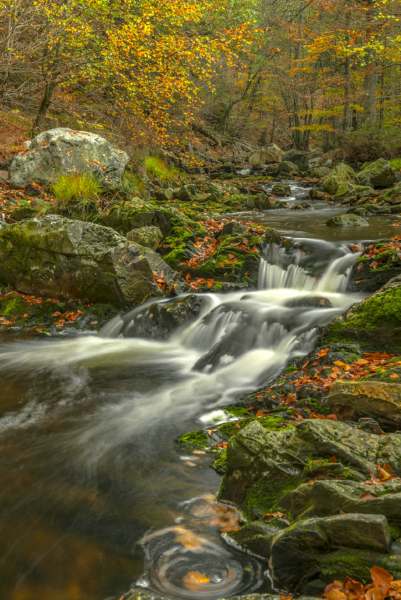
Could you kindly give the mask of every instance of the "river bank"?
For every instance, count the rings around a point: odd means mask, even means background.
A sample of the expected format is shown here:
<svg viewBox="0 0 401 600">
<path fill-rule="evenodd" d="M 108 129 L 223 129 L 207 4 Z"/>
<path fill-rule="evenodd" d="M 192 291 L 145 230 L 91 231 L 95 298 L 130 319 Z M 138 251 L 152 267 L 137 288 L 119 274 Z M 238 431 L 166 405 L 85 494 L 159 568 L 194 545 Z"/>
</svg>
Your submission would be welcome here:
<svg viewBox="0 0 401 600">
<path fill-rule="evenodd" d="M 118 597 L 135 583 L 141 587 L 132 598 L 152 596 L 221 598 L 261 590 L 319 595 L 328 581 L 349 575 L 366 580 L 373 562 L 400 576 L 399 531 L 400 415 L 399 279 L 400 267 L 399 214 L 381 201 L 385 192 L 374 192 L 376 210 L 366 209 L 366 200 L 350 209 L 351 175 L 347 170 L 348 194 L 341 200 L 323 190 L 325 183 L 305 174 L 294 179 L 250 172 L 212 179 L 204 176 L 174 183 L 148 182 L 153 198 L 133 196 L 133 190 L 103 194 L 100 200 L 62 202 L 39 186 L 23 206 L 17 189 L 6 183 L 7 223 L 0 230 L 0 250 L 7 259 L 0 270 L 5 284 L 1 296 L 3 339 L 0 355 L 4 394 L 0 424 L 7 491 L 1 499 L 5 516 L 2 556 L 9 569 L 1 587 L 4 597 L 68 597 L 70 586 L 79 590 L 79 598 Z M 220 479 L 209 467 L 211 460 L 222 478 L 218 503 L 213 495 Z M 331 219 L 350 213 L 360 219 L 333 224 Z M 393 284 L 379 291 L 392 278 Z"/>
</svg>

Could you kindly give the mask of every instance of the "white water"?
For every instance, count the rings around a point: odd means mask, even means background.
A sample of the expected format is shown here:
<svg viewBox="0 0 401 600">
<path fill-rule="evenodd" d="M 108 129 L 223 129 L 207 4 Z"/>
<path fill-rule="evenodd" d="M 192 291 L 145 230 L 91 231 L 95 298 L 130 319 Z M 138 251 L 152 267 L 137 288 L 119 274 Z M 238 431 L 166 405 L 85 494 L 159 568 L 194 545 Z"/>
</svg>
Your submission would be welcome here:
<svg viewBox="0 0 401 600">
<path fill-rule="evenodd" d="M 72 370 L 84 378 L 94 369 L 125 365 L 133 370 L 150 372 L 150 391 L 126 393 L 111 403 L 103 404 L 84 424 L 75 442 L 80 446 L 80 459 L 92 465 L 117 446 L 152 428 L 165 419 L 171 421 L 190 419 L 234 401 L 237 397 L 258 387 L 275 377 L 291 358 L 305 354 L 311 350 L 318 327 L 327 323 L 357 300 L 357 296 L 344 293 L 356 255 L 343 248 L 340 257 L 333 260 L 319 279 L 308 274 L 300 264 L 300 255 L 293 255 L 291 264 L 281 250 L 274 247 L 260 263 L 259 290 L 204 295 L 202 312 L 194 322 L 176 331 L 165 342 L 123 336 L 127 329 L 135 332 L 135 319 L 146 319 L 146 311 L 138 311 L 128 324 L 118 317 L 97 336 L 83 336 L 68 340 L 18 343 L 4 347 L 0 352 L 0 369 L 13 371 Z M 322 298 L 331 306 L 320 307 Z M 9 420 L 10 426 L 17 426 L 18 421 Z M 116 337 L 106 337 L 111 331 Z"/>
</svg>

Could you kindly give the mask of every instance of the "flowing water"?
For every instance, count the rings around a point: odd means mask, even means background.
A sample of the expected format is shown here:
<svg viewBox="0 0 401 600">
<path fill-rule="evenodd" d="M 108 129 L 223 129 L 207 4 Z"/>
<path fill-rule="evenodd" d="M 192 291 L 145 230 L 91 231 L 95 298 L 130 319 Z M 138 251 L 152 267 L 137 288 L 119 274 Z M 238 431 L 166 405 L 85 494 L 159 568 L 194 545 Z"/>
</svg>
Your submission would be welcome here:
<svg viewBox="0 0 401 600">
<path fill-rule="evenodd" d="M 0 425 L 0 465 L 2 488 L 0 499 L 0 597 L 9 600 L 97 600 L 115 598 L 135 584 L 163 592 L 174 598 L 218 598 L 260 588 L 266 580 L 265 567 L 255 559 L 228 546 L 205 517 L 214 505 L 203 496 L 216 490 L 219 481 L 202 454 L 187 456 L 174 445 L 176 435 L 207 424 L 223 407 L 276 377 L 291 358 L 306 354 L 314 345 L 317 329 L 348 308 L 358 297 L 347 292 L 347 281 L 357 256 L 348 245 L 304 238 L 295 239 L 291 251 L 276 246 L 268 247 L 260 265 L 258 289 L 221 294 L 207 294 L 200 296 L 201 310 L 195 319 L 160 340 L 135 337 L 150 316 L 150 305 L 115 319 L 97 336 L 82 336 L 59 340 L 9 342 L 0 348 L 2 381 Z M 188 573 L 201 571 L 209 581 L 200 590 L 188 583 Z"/>
</svg>

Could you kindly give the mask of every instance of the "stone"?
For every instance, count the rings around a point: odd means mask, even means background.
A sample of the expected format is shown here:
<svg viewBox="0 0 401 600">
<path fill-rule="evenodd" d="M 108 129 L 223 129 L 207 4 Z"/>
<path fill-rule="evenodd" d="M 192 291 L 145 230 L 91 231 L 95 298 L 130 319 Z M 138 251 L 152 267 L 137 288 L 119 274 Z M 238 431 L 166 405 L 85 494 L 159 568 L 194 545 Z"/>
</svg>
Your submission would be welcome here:
<svg viewBox="0 0 401 600">
<path fill-rule="evenodd" d="M 299 521 L 276 535 L 272 543 L 270 563 L 273 580 L 278 588 L 294 590 L 306 583 L 308 579 L 315 578 L 319 570 L 319 565 L 322 555 L 327 554 L 338 548 L 345 548 L 365 550 L 384 554 L 389 550 L 391 538 L 387 519 L 382 515 L 349 514 L 314 518 Z M 350 574 L 344 570 L 344 575 Z"/>
<path fill-rule="evenodd" d="M 337 215 L 333 217 L 326 222 L 327 225 L 333 227 L 364 227 L 369 225 L 368 221 L 359 215 L 351 213 L 345 213 L 343 214 Z"/>
<path fill-rule="evenodd" d="M 144 226 L 131 230 L 127 235 L 127 240 L 135 242 L 143 246 L 156 250 L 160 243 L 163 238 L 163 235 L 159 227 L 155 226 Z"/>
<path fill-rule="evenodd" d="M 395 244 L 390 240 L 383 240 L 366 245 L 353 270 L 351 276 L 351 284 L 353 290 L 371 293 L 377 291 L 392 279 L 401 274 L 401 254 Z"/>
<path fill-rule="evenodd" d="M 249 164 L 253 167 L 260 167 L 267 164 L 274 163 L 279 163 L 282 161 L 284 153 L 276 144 L 272 144 L 261 148 L 256 151 L 250 155 L 249 160 Z"/>
<path fill-rule="evenodd" d="M 339 197 L 347 195 L 351 192 L 356 181 L 356 174 L 350 166 L 344 163 L 340 163 L 335 167 L 331 171 L 322 181 L 322 187 L 323 191 L 333 196 Z"/>
<path fill-rule="evenodd" d="M 43 218 L 23 221 L 17 224 L 8 225 L 0 230 L 0 281 L 19 291 L 30 294 L 112 304 L 118 306 L 125 306 L 142 303 L 159 292 L 153 281 L 153 271 L 163 272 L 169 277 L 173 272 L 155 252 L 138 244 L 128 241 L 112 229 L 91 223 L 69 219 L 54 215 L 49 215 Z"/>
<path fill-rule="evenodd" d="M 386 203 L 396 206 L 396 207 L 401 204 L 401 182 L 399 182 L 389 189 L 384 191 L 380 194 L 380 199 Z"/>
<path fill-rule="evenodd" d="M 151 226 L 158 227 L 164 236 L 170 234 L 175 227 L 183 227 L 196 232 L 199 225 L 188 218 L 176 208 L 161 206 L 151 201 L 146 201 L 138 197 L 135 197 L 129 200 L 113 204 L 107 212 L 102 215 L 102 223 L 126 234 L 133 229 Z"/>
<path fill-rule="evenodd" d="M 354 381 L 338 382 L 334 383 L 330 390 L 327 400 L 328 405 L 335 411 L 340 413 L 345 418 L 363 417 L 366 416 L 375 418 L 380 423 L 389 424 L 401 426 L 401 384 L 378 381 L 371 381 Z"/>
<path fill-rule="evenodd" d="M 58 180 L 59 175 L 89 173 L 95 176 L 106 189 L 118 189 L 121 184 L 122 176 L 129 159 L 128 155 L 115 147 L 103 137 L 93 133 L 63 128 L 56 128 L 42 133 L 35 137 L 30 143 L 28 151 L 16 155 L 9 166 L 10 184 L 16 187 L 24 187 L 34 183 L 49 185 Z"/>
<path fill-rule="evenodd" d="M 284 160 L 279 164 L 278 173 L 281 176 L 296 176 L 300 174 L 300 170 L 298 166 L 298 165 L 293 162 L 286 160 Z"/>
<path fill-rule="evenodd" d="M 265 513 L 280 510 L 282 498 L 310 478 L 314 472 L 325 473 L 328 478 L 332 476 L 345 478 L 345 475 L 359 481 L 369 479 L 376 470 L 376 464 L 390 464 L 396 474 L 401 473 L 401 434 L 377 435 L 363 431 L 340 422 L 325 420 L 305 420 L 298 425 L 275 431 L 266 430 L 261 424 L 255 421 L 247 425 L 235 436 L 231 439 L 227 452 L 227 469 L 219 492 L 221 500 L 232 502 L 240 506 L 249 518 L 258 518 Z M 334 455 L 337 459 L 337 463 L 329 463 Z"/>
<path fill-rule="evenodd" d="M 291 194 L 291 189 L 290 185 L 282 183 L 278 183 L 273 185 L 272 190 L 271 190 L 273 194 L 277 196 L 282 197 L 290 196 Z"/>
<path fill-rule="evenodd" d="M 396 176 L 395 172 L 388 161 L 383 158 L 381 158 L 373 162 L 365 163 L 357 175 L 357 181 L 362 185 L 372 186 L 374 188 L 384 188 L 392 186 L 396 180 Z"/>
<path fill-rule="evenodd" d="M 156 302 L 144 307 L 140 307 L 118 318 L 113 326 L 113 336 L 120 335 L 124 337 L 138 337 L 147 339 L 162 340 L 168 339 L 180 327 L 184 327 L 196 319 L 204 308 L 210 304 L 210 300 L 205 296 L 193 294 L 188 294 L 171 300 L 160 302 Z"/>
<path fill-rule="evenodd" d="M 133 590 L 126 595 L 122 596 L 120 600 L 171 600 L 171 596 L 169 597 L 161 595 L 142 589 L 136 589 L 138 590 Z M 242 594 L 239 596 L 219 597 L 217 600 L 282 600 L 284 596 L 269 594 Z M 296 600 L 318 600 L 318 598 L 311 596 L 298 596 Z"/>
<path fill-rule="evenodd" d="M 349 309 L 345 315 L 336 319 L 327 329 L 324 340 L 328 343 L 335 341 L 357 341 L 364 351 L 376 351 L 381 350 L 396 354 L 401 352 L 401 276 L 396 276 L 374 294 Z"/>
<path fill-rule="evenodd" d="M 291 149 L 284 154 L 283 160 L 291 162 L 297 165 L 298 169 L 302 172 L 308 171 L 309 167 L 309 161 L 312 155 L 307 151 L 299 150 L 295 149 Z"/>
<path fill-rule="evenodd" d="M 401 522 L 400 502 L 401 498 L 401 482 L 395 479 L 385 482 L 377 483 L 373 486 L 369 483 L 334 479 L 332 480 L 317 480 L 302 484 L 282 498 L 281 503 L 282 509 L 288 510 L 293 518 L 304 518 L 314 516 L 325 516 L 349 513 L 358 513 L 384 515 L 390 523 L 399 526 Z"/>
</svg>

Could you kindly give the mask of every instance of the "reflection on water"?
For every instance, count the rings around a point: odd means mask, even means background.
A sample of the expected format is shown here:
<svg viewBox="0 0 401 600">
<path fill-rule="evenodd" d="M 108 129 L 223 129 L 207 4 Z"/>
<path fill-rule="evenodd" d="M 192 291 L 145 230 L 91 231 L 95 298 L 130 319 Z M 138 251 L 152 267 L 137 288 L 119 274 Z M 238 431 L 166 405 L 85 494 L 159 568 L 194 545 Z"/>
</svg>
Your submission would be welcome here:
<svg viewBox="0 0 401 600">
<path fill-rule="evenodd" d="M 216 489 L 218 481 L 201 454 L 182 461 L 172 441 L 181 432 L 195 428 L 200 415 L 219 408 L 274 377 L 290 359 L 311 350 L 318 326 L 328 322 L 358 299 L 344 292 L 356 255 L 345 245 L 335 245 L 317 240 L 300 240 L 293 254 L 272 246 L 261 263 L 258 290 L 203 295 L 199 318 L 162 341 L 135 338 L 136 318 L 146 319 L 147 308 L 111 325 L 115 338 L 98 336 L 5 344 L 0 349 L 0 366 L 2 373 L 2 408 L 0 416 L 0 468 L 3 485 L 0 497 L 0 599 L 23 600 L 94 600 L 118 596 L 136 581 L 177 598 L 215 598 L 257 588 L 262 581 L 260 563 L 227 547 L 219 534 L 221 526 L 200 520 L 190 502 L 187 515 L 181 502 Z M 140 539 L 146 556 L 145 576 L 142 551 Z"/>
</svg>

